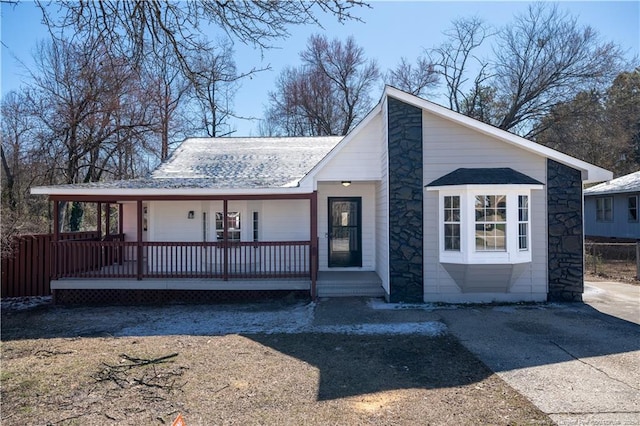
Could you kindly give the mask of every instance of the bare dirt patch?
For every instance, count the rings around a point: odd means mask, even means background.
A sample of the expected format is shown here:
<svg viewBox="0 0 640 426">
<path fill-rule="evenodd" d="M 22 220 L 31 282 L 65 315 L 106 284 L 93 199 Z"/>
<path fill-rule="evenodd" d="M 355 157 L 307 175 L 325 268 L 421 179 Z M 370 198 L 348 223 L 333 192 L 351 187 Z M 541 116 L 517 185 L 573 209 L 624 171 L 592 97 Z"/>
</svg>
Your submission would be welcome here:
<svg viewBox="0 0 640 426">
<path fill-rule="evenodd" d="M 552 424 L 549 418 L 490 371 L 450 336 L 432 337 L 416 335 L 354 335 L 320 333 L 234 334 L 218 336 L 181 335 L 177 336 L 48 338 L 2 341 L 1 408 L 2 425 L 43 424 L 146 424 L 169 424 L 180 412 L 188 425 L 221 424 L 245 424 L 311 425 L 342 424 Z"/>
</svg>

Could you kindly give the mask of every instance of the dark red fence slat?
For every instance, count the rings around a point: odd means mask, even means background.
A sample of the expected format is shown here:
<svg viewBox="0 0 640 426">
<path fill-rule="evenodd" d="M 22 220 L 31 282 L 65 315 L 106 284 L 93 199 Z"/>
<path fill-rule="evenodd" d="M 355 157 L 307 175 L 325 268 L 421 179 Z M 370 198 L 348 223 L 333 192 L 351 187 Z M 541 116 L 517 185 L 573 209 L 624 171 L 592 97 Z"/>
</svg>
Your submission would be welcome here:
<svg viewBox="0 0 640 426">
<path fill-rule="evenodd" d="M 12 254 L 1 259 L 1 297 L 44 296 L 50 295 L 50 280 L 51 276 L 52 234 L 32 234 L 14 237 Z M 99 235 L 94 231 L 88 232 L 64 233 L 60 234 L 60 240 L 74 240 L 95 239 Z"/>
</svg>

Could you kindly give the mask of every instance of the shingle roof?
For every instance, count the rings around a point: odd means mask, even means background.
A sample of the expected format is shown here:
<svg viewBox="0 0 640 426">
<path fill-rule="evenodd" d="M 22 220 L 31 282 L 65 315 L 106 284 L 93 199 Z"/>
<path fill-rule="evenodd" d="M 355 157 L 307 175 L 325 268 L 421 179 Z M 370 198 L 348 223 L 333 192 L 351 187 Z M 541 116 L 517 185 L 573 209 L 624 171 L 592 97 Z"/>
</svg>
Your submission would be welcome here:
<svg viewBox="0 0 640 426">
<path fill-rule="evenodd" d="M 343 137 L 297 137 L 293 138 L 190 138 L 185 140 L 175 151 L 168 160 L 159 166 L 151 175 L 151 179 L 172 182 L 175 186 L 180 179 L 185 184 L 198 186 L 205 184 L 212 188 L 267 188 L 293 186 L 305 175 L 340 141 Z"/>
<path fill-rule="evenodd" d="M 509 168 L 460 168 L 433 181 L 425 186 L 440 186 L 496 184 L 496 185 L 515 184 L 538 185 L 543 185 L 542 183 L 524 174 Z"/>
<path fill-rule="evenodd" d="M 584 191 L 584 196 L 617 193 L 640 192 L 640 171 L 639 171 L 599 184 L 589 188 Z"/>
<path fill-rule="evenodd" d="M 174 151 L 168 160 L 157 167 L 147 178 L 79 184 L 57 185 L 56 189 L 181 189 L 248 189 L 293 187 L 325 156 L 338 144 L 343 137 L 292 137 L 280 138 L 244 137 L 242 138 L 188 138 Z"/>
</svg>

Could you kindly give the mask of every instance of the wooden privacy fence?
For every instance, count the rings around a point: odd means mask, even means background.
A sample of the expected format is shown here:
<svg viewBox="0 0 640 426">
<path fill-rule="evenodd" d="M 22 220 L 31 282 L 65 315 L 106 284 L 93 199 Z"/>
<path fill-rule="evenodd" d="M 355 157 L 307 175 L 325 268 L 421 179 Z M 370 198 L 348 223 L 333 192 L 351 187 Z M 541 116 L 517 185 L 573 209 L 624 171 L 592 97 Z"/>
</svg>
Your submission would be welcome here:
<svg viewBox="0 0 640 426">
<path fill-rule="evenodd" d="M 1 258 L 1 297 L 47 296 L 51 294 L 50 288 L 51 266 L 52 234 L 33 234 L 14 237 L 12 255 Z M 98 236 L 98 231 L 61 233 L 59 239 L 64 240 L 96 240 Z"/>
</svg>

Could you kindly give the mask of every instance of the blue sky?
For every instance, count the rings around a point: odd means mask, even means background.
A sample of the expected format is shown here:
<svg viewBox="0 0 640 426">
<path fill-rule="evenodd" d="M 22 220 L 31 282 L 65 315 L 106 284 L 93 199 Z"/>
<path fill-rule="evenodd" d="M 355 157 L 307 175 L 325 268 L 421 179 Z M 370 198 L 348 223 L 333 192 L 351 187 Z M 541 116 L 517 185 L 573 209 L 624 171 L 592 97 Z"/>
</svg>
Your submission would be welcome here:
<svg viewBox="0 0 640 426">
<path fill-rule="evenodd" d="M 458 18 L 476 16 L 482 18 L 489 24 L 499 27 L 511 21 L 514 15 L 525 11 L 529 3 L 523 1 L 517 2 L 455 1 L 451 2 L 421 1 L 372 1 L 370 10 L 363 8 L 356 12 L 364 22 L 350 22 L 342 25 L 329 15 L 321 19 L 324 29 L 314 26 L 290 27 L 291 37 L 276 42 L 277 48 L 262 52 L 236 42 L 236 62 L 240 71 L 270 65 L 272 69 L 244 82 L 235 99 L 235 110 L 238 115 L 249 117 L 261 117 L 267 101 L 268 92 L 274 90 L 275 81 L 280 71 L 287 66 L 299 65 L 298 53 L 305 48 L 307 38 L 313 33 L 322 33 L 331 38 L 345 39 L 352 34 L 370 58 L 376 59 L 381 70 L 385 71 L 395 66 L 402 56 L 412 61 L 426 48 L 435 46 L 443 40 L 442 32 L 451 26 L 451 22 Z M 38 41 L 48 38 L 48 32 L 41 22 L 40 12 L 33 3 L 22 1 L 15 7 L 2 3 L 1 8 L 1 38 L 2 42 L 0 87 L 2 94 L 19 87 L 27 74 L 23 65 L 33 67 L 31 56 Z M 640 54 L 640 1 L 606 2 L 589 2 L 567 1 L 559 3 L 560 8 L 577 17 L 580 24 L 592 26 L 599 32 L 603 40 L 616 42 L 629 52 L 629 58 Z M 240 120 L 232 124 L 237 130 L 235 136 L 257 135 L 257 123 Z M 376 98 L 381 94 L 381 90 L 371 95 Z"/>
</svg>

